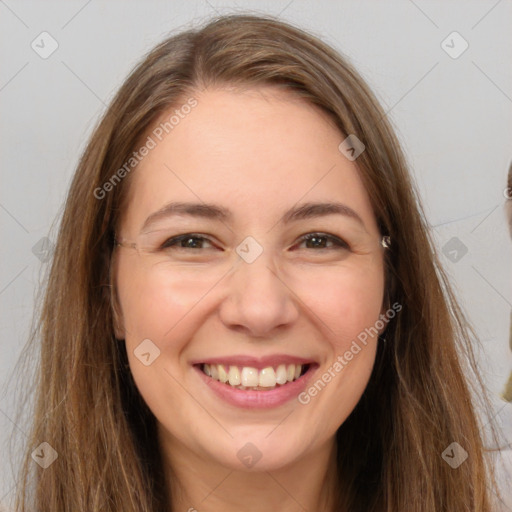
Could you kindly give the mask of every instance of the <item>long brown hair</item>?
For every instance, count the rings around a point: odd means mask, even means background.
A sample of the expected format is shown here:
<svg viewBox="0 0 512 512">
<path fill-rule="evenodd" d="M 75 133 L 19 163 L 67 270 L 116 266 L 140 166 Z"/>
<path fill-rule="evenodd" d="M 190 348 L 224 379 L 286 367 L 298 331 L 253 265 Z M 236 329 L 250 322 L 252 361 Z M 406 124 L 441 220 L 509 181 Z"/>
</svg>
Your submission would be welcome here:
<svg viewBox="0 0 512 512">
<path fill-rule="evenodd" d="M 490 487 L 496 486 L 492 468 L 486 455 L 475 405 L 478 396 L 485 408 L 489 404 L 471 347 L 476 338 L 458 306 L 440 263 L 400 145 L 387 118 L 372 92 L 347 60 L 317 38 L 270 16 L 233 15 L 216 18 L 198 29 L 190 29 L 168 39 L 154 48 L 127 78 L 97 126 L 79 162 L 65 206 L 39 320 L 28 353 L 37 345 L 40 349 L 33 428 L 28 439 L 16 506 L 18 511 L 100 511 L 147 512 L 167 509 L 170 503 L 155 428 L 155 419 L 139 394 L 129 371 L 124 342 L 116 340 L 113 327 L 115 295 L 110 273 L 114 230 L 122 209 L 130 176 L 117 181 L 105 194 L 98 192 L 130 158 L 157 118 L 204 87 L 229 86 L 254 87 L 269 85 L 288 90 L 329 113 L 343 137 L 354 133 L 367 147 L 356 161 L 382 232 L 390 235 L 392 243 L 386 260 L 387 290 L 390 303 L 399 302 L 403 309 L 388 325 L 383 343 L 379 343 L 373 374 L 359 404 L 337 432 L 339 480 L 343 498 L 340 509 L 354 511 L 397 512 L 491 512 Z M 48 469 L 40 469 L 30 457 L 31 452 L 44 440 L 58 452 L 58 458 Z M 441 454 L 455 441 L 469 454 L 467 460 L 454 470 Z"/>
</svg>

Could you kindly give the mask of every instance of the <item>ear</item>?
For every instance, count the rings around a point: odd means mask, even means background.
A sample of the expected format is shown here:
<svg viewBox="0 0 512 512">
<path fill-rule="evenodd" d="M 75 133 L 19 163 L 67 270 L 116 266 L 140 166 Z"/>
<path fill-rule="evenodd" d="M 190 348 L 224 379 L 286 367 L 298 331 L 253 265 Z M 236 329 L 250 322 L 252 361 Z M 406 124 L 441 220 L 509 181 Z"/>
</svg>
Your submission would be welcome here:
<svg viewBox="0 0 512 512">
<path fill-rule="evenodd" d="M 379 321 L 380 328 L 378 328 L 379 336 L 381 336 L 386 330 L 388 323 L 388 319 L 387 312 L 389 308 L 388 308 L 386 304 L 381 310 L 379 317 L 379 320 L 382 322 L 383 326 Z"/>
<path fill-rule="evenodd" d="M 112 296 L 112 306 L 113 326 L 116 339 L 121 340 L 125 339 L 125 333 L 124 320 L 119 303 L 118 303 L 116 290 L 114 288 L 112 291 L 113 298 Z"/>
<path fill-rule="evenodd" d="M 110 300 L 114 333 L 116 339 L 121 340 L 125 339 L 125 335 L 124 318 L 118 296 L 115 276 L 116 262 L 115 251 L 111 258 L 109 277 L 110 281 Z"/>
<path fill-rule="evenodd" d="M 384 296 L 381 309 L 379 316 L 379 320 L 381 320 L 383 325 L 379 324 L 382 327 L 378 328 L 379 336 L 383 334 L 386 330 L 389 322 L 389 311 L 391 307 L 388 289 L 386 288 L 385 293 L 384 291 Z"/>
<path fill-rule="evenodd" d="M 403 307 L 396 303 L 392 303 L 393 298 L 396 296 L 396 280 L 392 270 L 390 259 L 392 248 L 387 248 L 385 252 L 384 267 L 385 276 L 384 283 L 384 290 L 381 309 L 379 317 L 383 324 L 378 330 L 380 336 L 386 331 L 389 323 Z"/>
</svg>

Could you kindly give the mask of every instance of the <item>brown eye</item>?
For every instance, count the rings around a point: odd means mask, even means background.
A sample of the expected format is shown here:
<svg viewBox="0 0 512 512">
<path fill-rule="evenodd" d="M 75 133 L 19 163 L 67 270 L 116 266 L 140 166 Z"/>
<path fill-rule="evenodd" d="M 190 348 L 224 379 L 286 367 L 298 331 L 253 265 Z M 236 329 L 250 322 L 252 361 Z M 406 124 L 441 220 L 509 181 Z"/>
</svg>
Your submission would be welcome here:
<svg viewBox="0 0 512 512">
<path fill-rule="evenodd" d="M 198 234 L 191 233 L 187 234 L 181 235 L 175 237 L 169 238 L 162 244 L 161 249 L 169 249 L 173 248 L 178 249 L 203 249 L 202 245 L 205 242 L 212 244 L 209 239 L 205 237 Z"/>
<path fill-rule="evenodd" d="M 333 235 L 322 233 L 310 233 L 300 238 L 300 243 L 304 243 L 308 244 L 308 249 L 344 249 L 349 250 L 350 248 L 348 244 L 343 240 Z M 333 245 L 328 246 L 329 242 Z"/>
</svg>

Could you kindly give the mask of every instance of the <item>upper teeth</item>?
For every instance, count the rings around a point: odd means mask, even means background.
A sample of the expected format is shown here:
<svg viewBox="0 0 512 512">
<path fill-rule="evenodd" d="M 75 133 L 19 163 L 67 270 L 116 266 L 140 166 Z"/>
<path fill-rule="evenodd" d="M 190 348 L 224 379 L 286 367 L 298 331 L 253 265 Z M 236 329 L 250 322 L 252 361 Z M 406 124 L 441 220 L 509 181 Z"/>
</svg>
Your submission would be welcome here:
<svg viewBox="0 0 512 512">
<path fill-rule="evenodd" d="M 216 380 L 233 386 L 254 387 L 264 387 L 268 388 L 275 387 L 277 384 L 282 385 L 298 378 L 301 374 L 304 366 L 299 364 L 280 365 L 275 368 L 271 367 L 267 367 L 260 370 L 252 367 L 243 367 L 212 364 L 204 364 L 203 369 L 204 373 Z"/>
</svg>

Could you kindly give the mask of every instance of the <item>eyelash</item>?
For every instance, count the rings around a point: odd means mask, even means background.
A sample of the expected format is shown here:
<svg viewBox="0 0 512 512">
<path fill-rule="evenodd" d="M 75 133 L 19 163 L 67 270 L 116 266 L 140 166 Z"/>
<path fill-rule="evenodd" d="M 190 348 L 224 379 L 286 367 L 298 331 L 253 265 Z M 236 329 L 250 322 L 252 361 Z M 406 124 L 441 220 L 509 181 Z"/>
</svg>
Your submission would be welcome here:
<svg viewBox="0 0 512 512">
<path fill-rule="evenodd" d="M 350 246 L 345 241 L 338 237 L 326 233 L 318 232 L 312 232 L 300 237 L 298 242 L 303 243 L 315 238 L 324 238 L 334 243 L 335 247 L 320 247 L 320 249 L 329 250 L 335 249 L 342 250 L 350 250 Z M 205 240 L 212 243 L 208 238 L 196 233 L 189 233 L 187 234 L 181 235 L 167 239 L 161 246 L 162 250 L 175 248 L 174 246 L 184 240 L 193 239 Z M 178 249 L 182 249 L 187 250 L 187 249 L 196 250 L 198 249 L 187 247 L 178 247 Z"/>
</svg>

